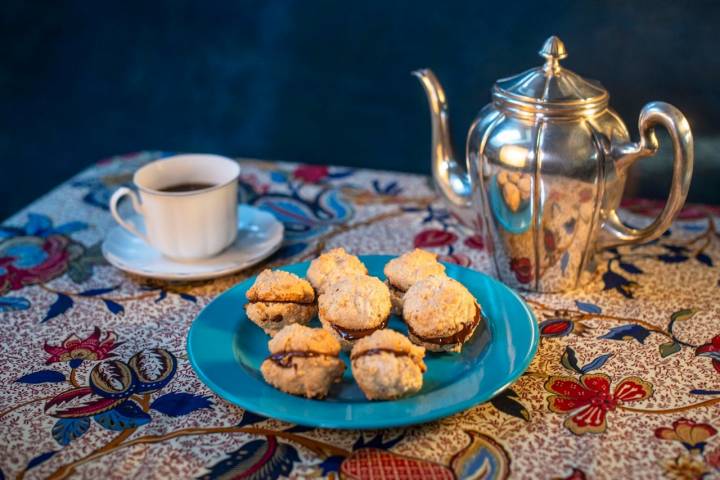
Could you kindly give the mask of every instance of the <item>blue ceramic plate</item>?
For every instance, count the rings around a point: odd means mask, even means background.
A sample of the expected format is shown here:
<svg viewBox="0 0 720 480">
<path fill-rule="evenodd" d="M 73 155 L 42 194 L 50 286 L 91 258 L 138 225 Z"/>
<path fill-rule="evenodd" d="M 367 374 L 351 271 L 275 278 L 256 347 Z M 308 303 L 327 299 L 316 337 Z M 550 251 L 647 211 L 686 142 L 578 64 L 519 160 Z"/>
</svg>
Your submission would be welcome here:
<svg viewBox="0 0 720 480">
<path fill-rule="evenodd" d="M 190 361 L 199 378 L 212 390 L 227 401 L 258 414 L 303 425 L 330 428 L 364 429 L 385 428 L 426 422 L 447 416 L 488 400 L 511 384 L 526 370 L 537 349 L 539 333 L 536 321 L 531 311 L 518 295 L 504 285 L 484 274 L 452 264 L 446 264 L 447 274 L 465 285 L 481 304 L 488 328 L 479 328 L 460 353 L 428 354 L 425 359 L 428 368 L 422 390 L 414 396 L 392 401 L 367 401 L 353 380 L 347 354 L 341 354 L 348 367 L 341 383 L 335 386 L 325 400 L 311 400 L 283 393 L 264 382 L 258 367 L 268 355 L 267 342 L 270 338 L 244 314 L 245 294 L 256 278 L 247 279 L 220 295 L 199 314 L 190 328 L 187 347 Z M 384 280 L 383 267 L 393 257 L 380 255 L 360 256 L 371 274 Z M 309 262 L 286 266 L 281 268 L 304 278 Z M 406 333 L 406 327 L 399 318 L 392 317 L 389 327 Z M 311 325 L 320 326 L 316 318 Z"/>
</svg>

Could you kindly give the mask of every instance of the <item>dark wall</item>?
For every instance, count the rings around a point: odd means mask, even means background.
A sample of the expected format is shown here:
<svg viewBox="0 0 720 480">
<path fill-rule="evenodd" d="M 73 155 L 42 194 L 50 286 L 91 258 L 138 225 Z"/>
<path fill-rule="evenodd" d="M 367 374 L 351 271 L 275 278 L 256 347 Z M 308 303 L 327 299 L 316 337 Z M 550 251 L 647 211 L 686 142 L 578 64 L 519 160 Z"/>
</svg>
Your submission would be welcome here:
<svg viewBox="0 0 720 480">
<path fill-rule="evenodd" d="M 0 219 L 89 164 L 107 155 L 143 149 L 208 152 L 317 163 L 330 163 L 425 172 L 429 166 L 429 122 L 423 93 L 409 72 L 417 67 L 431 66 L 444 83 L 449 96 L 457 144 L 478 109 L 489 100 L 488 91 L 495 79 L 540 64 L 536 52 L 549 34 L 559 34 L 569 50 L 568 67 L 588 77 L 600 79 L 611 92 L 611 101 L 634 133 L 638 109 L 653 98 L 671 101 L 686 113 L 697 135 L 714 135 L 720 130 L 720 7 L 715 3 L 680 1 L 605 1 L 543 2 L 520 0 L 510 2 L 370 1 L 296 1 L 218 2 L 158 1 L 137 3 L 5 1 L 0 14 L 0 175 Z"/>
</svg>

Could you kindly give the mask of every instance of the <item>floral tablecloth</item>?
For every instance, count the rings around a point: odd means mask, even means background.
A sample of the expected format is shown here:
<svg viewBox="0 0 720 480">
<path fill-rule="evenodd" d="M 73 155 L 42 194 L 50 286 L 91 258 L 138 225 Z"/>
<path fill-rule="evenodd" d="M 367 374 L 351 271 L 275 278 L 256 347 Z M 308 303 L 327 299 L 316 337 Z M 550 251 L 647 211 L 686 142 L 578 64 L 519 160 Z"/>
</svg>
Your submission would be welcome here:
<svg viewBox="0 0 720 480">
<path fill-rule="evenodd" d="M 527 373 L 493 400 L 431 424 L 383 431 L 334 431 L 296 426 L 245 412 L 215 396 L 195 377 L 185 354 L 186 333 L 194 317 L 214 296 L 263 267 L 303 260 L 336 245 L 357 253 L 399 253 L 416 246 L 438 252 L 444 260 L 488 272 L 490 264 L 482 238 L 466 233 L 436 199 L 426 177 L 398 173 L 242 160 L 241 201 L 266 209 L 286 223 L 286 243 L 277 254 L 258 268 L 219 280 L 195 283 L 163 283 L 126 275 L 104 263 L 98 246 L 113 223 L 107 209 L 108 196 L 119 185 L 129 184 L 132 171 L 163 152 L 144 152 L 101 161 L 6 221 L 0 231 L 0 478 L 316 478 L 662 478 L 720 477 L 720 285 L 720 244 L 714 218 L 720 209 L 690 205 L 663 238 L 646 245 L 601 252 L 602 268 L 588 289 L 562 295 L 523 294 L 540 321 L 541 345 Z M 626 204 L 627 220 L 641 226 L 660 210 L 657 203 L 637 201 Z M 119 393 L 103 397 L 96 392 L 104 384 Z"/>
</svg>

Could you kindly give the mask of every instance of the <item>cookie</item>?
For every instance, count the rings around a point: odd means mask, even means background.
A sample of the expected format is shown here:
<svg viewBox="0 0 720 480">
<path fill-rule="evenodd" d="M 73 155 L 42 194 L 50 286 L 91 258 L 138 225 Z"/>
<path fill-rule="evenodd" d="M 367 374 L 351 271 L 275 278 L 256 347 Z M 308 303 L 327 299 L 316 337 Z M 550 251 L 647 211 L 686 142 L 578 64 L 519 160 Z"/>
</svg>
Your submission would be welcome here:
<svg viewBox="0 0 720 480">
<path fill-rule="evenodd" d="M 324 253 L 312 261 L 308 269 L 306 276 L 308 280 L 319 294 L 324 293 L 325 286 L 330 284 L 349 274 L 367 274 L 367 269 L 363 263 L 355 256 L 348 253 L 342 248 L 336 248 Z"/>
<path fill-rule="evenodd" d="M 390 290 L 393 307 L 393 314 L 402 315 L 403 297 L 409 288 L 414 284 L 423 279 L 433 275 L 443 275 L 445 272 L 445 267 L 437 261 L 437 255 L 420 249 L 415 249 L 389 261 L 384 268 L 384 273 L 387 279 L 388 286 Z"/>
<path fill-rule="evenodd" d="M 252 302 L 257 301 L 291 302 L 304 304 L 313 303 L 315 299 L 315 295 L 312 287 L 309 282 L 300 278 L 292 273 L 280 270 L 275 270 L 265 269 L 257 277 L 255 282 L 246 293 L 247 299 Z"/>
<path fill-rule="evenodd" d="M 313 329 L 296 323 L 283 328 L 268 342 L 269 356 L 262 364 L 260 370 L 266 382 L 278 389 L 290 394 L 304 396 L 308 398 L 321 398 L 325 397 L 333 384 L 341 380 L 345 367 L 344 362 L 338 358 L 340 350 L 340 344 L 333 336 L 323 329 Z"/>
<path fill-rule="evenodd" d="M 346 276 L 332 283 L 324 293 L 320 295 L 318 300 L 320 321 L 325 329 L 338 339 L 343 350 L 349 350 L 355 341 L 372 333 L 376 330 L 385 328 L 392 308 L 389 291 L 386 285 L 376 277 L 355 274 Z"/>
<path fill-rule="evenodd" d="M 317 315 L 317 307 L 315 303 L 315 295 L 310 283 L 289 272 L 277 270 L 265 270 L 258 275 L 255 282 L 246 293 L 247 302 L 245 309 L 248 318 L 263 329 L 268 334 L 272 336 L 285 326 L 296 323 L 306 324 Z"/>
<path fill-rule="evenodd" d="M 427 370 L 423 360 L 425 348 L 413 345 L 402 333 L 387 329 L 381 329 L 357 341 L 353 347 L 350 356 L 353 375 L 360 388 L 369 400 L 377 400 L 394 399 L 414 394 L 421 389 L 423 382 L 423 373 Z"/>
<path fill-rule="evenodd" d="M 410 340 L 415 344 L 423 346 L 430 351 L 460 351 L 464 342 L 471 338 L 477 327 L 482 320 L 480 307 L 476 300 L 462 284 L 446 276 L 431 276 L 413 285 L 404 296 L 403 316 L 408 327 Z"/>
</svg>

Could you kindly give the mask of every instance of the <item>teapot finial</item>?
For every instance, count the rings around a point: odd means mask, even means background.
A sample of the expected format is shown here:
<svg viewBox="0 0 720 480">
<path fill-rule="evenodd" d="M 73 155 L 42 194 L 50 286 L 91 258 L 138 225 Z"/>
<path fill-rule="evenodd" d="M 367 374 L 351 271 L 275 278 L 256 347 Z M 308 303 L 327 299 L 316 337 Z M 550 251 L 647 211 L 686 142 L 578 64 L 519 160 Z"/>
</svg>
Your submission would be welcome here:
<svg viewBox="0 0 720 480">
<path fill-rule="evenodd" d="M 553 35 L 546 40 L 539 53 L 542 57 L 546 58 L 545 70 L 550 74 L 557 73 L 560 68 L 559 64 L 559 60 L 566 58 L 567 54 L 564 44 L 558 37 Z"/>
</svg>

